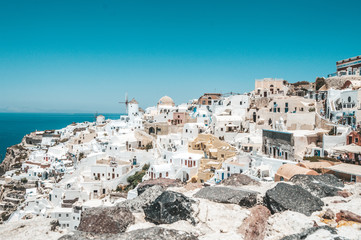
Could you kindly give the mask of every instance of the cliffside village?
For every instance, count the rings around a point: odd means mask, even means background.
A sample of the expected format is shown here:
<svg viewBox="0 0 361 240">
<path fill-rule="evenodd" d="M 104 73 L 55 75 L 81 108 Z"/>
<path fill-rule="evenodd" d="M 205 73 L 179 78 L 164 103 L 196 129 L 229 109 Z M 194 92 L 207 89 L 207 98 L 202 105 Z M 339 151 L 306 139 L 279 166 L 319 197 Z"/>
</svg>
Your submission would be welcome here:
<svg viewBox="0 0 361 240">
<path fill-rule="evenodd" d="M 26 135 L 21 143 L 9 148 L 1 167 L 4 174 L 0 179 L 0 212 L 3 222 L 13 222 L 36 215 L 57 219 L 61 228 L 72 231 L 78 228 L 82 211 L 99 206 L 113 206 L 125 199 L 134 199 L 138 194 L 136 183 L 131 188 L 129 180 L 140 176 L 140 182 L 152 179 L 178 179 L 179 181 L 197 183 L 207 186 L 214 186 L 236 173 L 242 173 L 257 181 L 287 181 L 297 174 L 316 175 L 329 173 L 346 182 L 361 182 L 361 55 L 336 62 L 336 72 L 324 78 L 317 78 L 315 82 L 305 82 L 290 83 L 283 79 L 268 78 L 255 80 L 254 90 L 246 94 L 230 93 L 205 93 L 200 97 L 178 105 L 168 96 L 161 97 L 155 106 L 141 109 L 136 99 L 126 101 L 127 113 L 116 120 L 110 120 L 101 115 L 97 116 L 94 122 L 75 123 L 58 130 L 37 131 Z"/>
</svg>

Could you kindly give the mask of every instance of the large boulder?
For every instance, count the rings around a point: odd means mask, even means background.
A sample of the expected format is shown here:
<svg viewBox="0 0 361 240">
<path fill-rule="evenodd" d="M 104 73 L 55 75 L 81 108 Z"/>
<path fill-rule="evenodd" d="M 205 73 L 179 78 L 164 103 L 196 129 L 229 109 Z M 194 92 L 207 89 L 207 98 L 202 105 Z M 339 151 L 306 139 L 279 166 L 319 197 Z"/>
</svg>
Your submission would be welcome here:
<svg viewBox="0 0 361 240">
<path fill-rule="evenodd" d="M 155 179 L 147 180 L 143 182 L 140 183 L 137 188 L 138 195 L 141 195 L 146 189 L 151 187 L 157 185 L 161 186 L 164 190 L 169 187 L 181 187 L 185 184 L 178 179 L 160 178 L 159 179 Z"/>
<path fill-rule="evenodd" d="M 327 226 L 320 226 L 309 228 L 302 232 L 297 234 L 293 234 L 282 238 L 281 240 L 295 240 L 314 239 L 320 239 L 339 240 L 343 239 L 345 238 L 340 238 L 337 234 L 337 230 L 331 227 L 326 225 Z"/>
<path fill-rule="evenodd" d="M 246 218 L 243 223 L 238 230 L 244 237 L 244 240 L 263 240 L 265 236 L 266 231 L 267 221 L 270 215 L 271 215 L 270 211 L 266 207 L 259 205 L 250 209 L 251 213 L 250 213 L 249 217 Z"/>
<path fill-rule="evenodd" d="M 81 231 L 95 233 L 120 233 L 125 231 L 129 225 L 134 223 L 135 219 L 131 212 L 127 208 L 121 207 L 100 207 L 96 208 L 91 208 L 86 210 L 82 212 L 81 217 L 80 223 L 77 230 Z"/>
<path fill-rule="evenodd" d="M 309 192 L 301 187 L 296 185 L 292 185 L 284 183 L 278 183 L 275 187 L 267 191 L 264 197 L 264 203 L 272 213 L 283 212 L 281 211 L 289 210 L 302 213 L 309 216 L 315 211 L 321 211 L 324 204 L 320 198 L 314 196 Z"/>
<path fill-rule="evenodd" d="M 337 196 L 339 191 L 344 187 L 344 185 L 341 180 L 339 180 L 336 176 L 329 174 L 326 174 L 322 175 L 296 175 L 291 178 L 290 181 L 297 185 L 298 185 L 310 192 L 311 194 L 320 198 L 331 196 Z"/>
<path fill-rule="evenodd" d="M 158 227 L 150 227 L 152 228 L 141 229 L 119 234 L 97 234 L 81 232 L 77 231 L 71 234 L 65 235 L 58 239 L 61 240 L 86 240 L 90 239 L 97 240 L 135 240 L 133 239 L 142 240 L 198 240 L 198 237 L 191 233 L 171 229 L 167 229 Z"/>
<path fill-rule="evenodd" d="M 152 202 L 164 192 L 162 191 L 164 191 L 162 187 L 158 185 L 154 185 L 154 186 L 147 188 L 142 194 L 137 196 L 136 198 L 124 201 L 117 204 L 118 205 L 116 206 L 129 208 L 132 212 L 142 212 L 144 207 L 148 205 Z"/>
<path fill-rule="evenodd" d="M 229 203 L 236 204 L 241 206 L 250 207 L 256 205 L 257 201 L 257 193 L 252 191 L 236 189 L 228 187 L 207 187 L 200 189 L 194 196 L 194 197 L 208 199 L 208 200 L 220 203 Z"/>
<path fill-rule="evenodd" d="M 192 200 L 180 193 L 175 192 L 171 191 L 165 191 L 153 202 L 149 205 L 144 207 L 145 219 L 150 222 L 157 224 L 170 224 L 176 222 L 180 220 L 191 220 L 194 224 L 194 220 L 192 216 L 193 211 L 192 204 Z"/>
<path fill-rule="evenodd" d="M 221 184 L 225 185 L 234 186 L 251 185 L 259 185 L 261 184 L 257 181 L 246 175 L 242 174 L 233 174 L 226 179 L 222 180 Z"/>
</svg>

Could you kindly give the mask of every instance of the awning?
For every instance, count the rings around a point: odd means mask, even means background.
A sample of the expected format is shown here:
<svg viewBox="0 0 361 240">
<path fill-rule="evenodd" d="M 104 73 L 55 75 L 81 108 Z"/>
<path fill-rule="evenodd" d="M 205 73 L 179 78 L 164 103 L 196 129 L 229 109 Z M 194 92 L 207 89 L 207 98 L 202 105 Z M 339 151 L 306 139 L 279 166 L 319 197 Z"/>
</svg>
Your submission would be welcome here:
<svg viewBox="0 0 361 240">
<path fill-rule="evenodd" d="M 355 145 L 356 144 L 353 144 L 349 145 L 341 146 L 333 148 L 334 151 L 341 152 L 346 152 L 350 153 L 361 154 L 361 146 Z"/>
<path fill-rule="evenodd" d="M 329 167 L 324 168 L 324 169 L 331 170 L 335 172 L 337 172 L 361 177 L 361 167 L 360 165 L 350 164 L 343 163 Z"/>
</svg>

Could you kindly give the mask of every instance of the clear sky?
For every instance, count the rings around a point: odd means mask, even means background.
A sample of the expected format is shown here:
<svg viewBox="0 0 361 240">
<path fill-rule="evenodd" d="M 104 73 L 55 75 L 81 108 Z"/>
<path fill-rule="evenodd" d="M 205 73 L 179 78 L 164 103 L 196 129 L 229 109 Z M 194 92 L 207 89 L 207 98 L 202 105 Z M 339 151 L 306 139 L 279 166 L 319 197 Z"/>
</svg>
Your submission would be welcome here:
<svg viewBox="0 0 361 240">
<path fill-rule="evenodd" d="M 117 101 L 123 100 L 125 92 L 136 98 L 142 107 L 154 106 L 160 97 L 168 94 L 178 104 L 200 96 L 203 92 L 236 92 L 243 93 L 254 89 L 254 79 L 268 77 L 284 78 L 290 82 L 306 80 L 314 81 L 317 76 L 324 76 L 335 71 L 335 61 L 361 54 L 361 1 L 303 0 L 232 1 L 226 0 L 213 1 L 163 0 L 97 1 L 57 0 L 36 1 L 0 0 L 0 112 L 125 112 Z"/>
</svg>

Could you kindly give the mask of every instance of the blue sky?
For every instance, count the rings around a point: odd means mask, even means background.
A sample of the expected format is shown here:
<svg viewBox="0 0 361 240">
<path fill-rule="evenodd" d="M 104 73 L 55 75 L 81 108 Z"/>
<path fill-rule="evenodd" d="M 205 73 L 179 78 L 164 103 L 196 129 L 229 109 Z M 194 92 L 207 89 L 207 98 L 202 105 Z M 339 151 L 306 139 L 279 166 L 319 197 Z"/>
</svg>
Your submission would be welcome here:
<svg viewBox="0 0 361 240">
<path fill-rule="evenodd" d="M 324 76 L 335 71 L 335 61 L 361 54 L 361 1 L 323 1 L 319 0 L 285 1 L 233 1 L 229 0 L 219 1 L 154 1 L 150 0 L 114 1 L 66 1 L 31 1 L 3 0 L 0 5 L 0 112 L 125 112 L 117 101 L 123 100 L 125 92 L 136 98 L 142 107 L 154 106 L 160 97 L 168 94 L 178 104 L 200 96 L 203 92 L 246 92 L 254 89 L 254 79 L 269 77 L 283 78 L 291 82 L 306 80 L 313 81 L 318 76 Z"/>
</svg>

